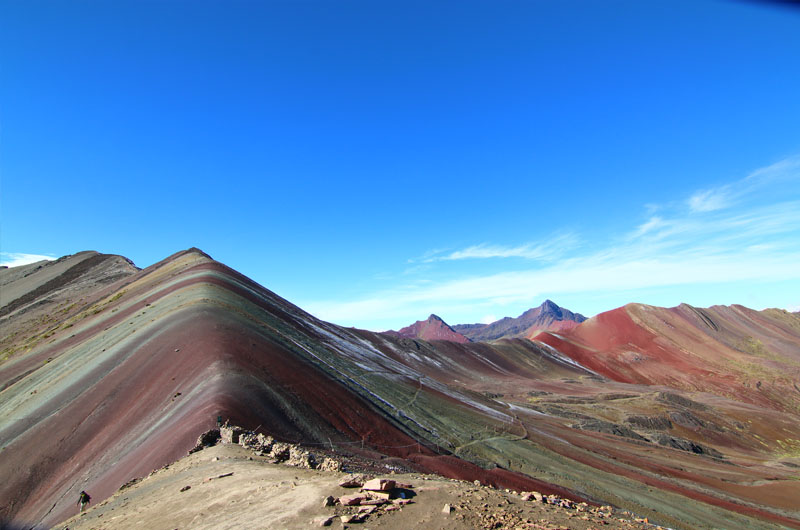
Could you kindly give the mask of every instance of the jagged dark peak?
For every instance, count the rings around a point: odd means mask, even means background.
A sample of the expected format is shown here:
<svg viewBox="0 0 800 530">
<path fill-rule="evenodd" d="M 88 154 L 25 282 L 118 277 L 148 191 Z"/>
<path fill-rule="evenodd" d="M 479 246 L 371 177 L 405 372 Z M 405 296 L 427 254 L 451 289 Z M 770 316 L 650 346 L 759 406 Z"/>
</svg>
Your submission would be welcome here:
<svg viewBox="0 0 800 530">
<path fill-rule="evenodd" d="M 518 320 L 526 320 L 532 318 L 539 318 L 545 316 L 551 316 L 558 320 L 573 320 L 577 322 L 583 322 L 587 318 L 580 314 L 561 307 L 550 299 L 546 299 L 540 306 L 527 310 L 518 317 Z"/>
<path fill-rule="evenodd" d="M 546 299 L 540 306 L 540 308 L 544 309 L 546 308 L 552 310 L 558 310 L 562 309 L 555 303 L 549 299 Z"/>
<path fill-rule="evenodd" d="M 442 318 L 435 314 L 431 314 L 426 321 L 431 322 L 440 322 L 446 325 L 446 323 Z"/>
<path fill-rule="evenodd" d="M 586 320 L 584 316 L 561 307 L 552 301 L 547 299 L 540 305 L 523 312 L 518 318 L 505 317 L 487 325 L 457 325 L 452 328 L 473 341 L 488 341 L 503 338 L 526 337 L 535 330 L 543 330 L 554 329 L 559 330 L 576 325 Z"/>
</svg>

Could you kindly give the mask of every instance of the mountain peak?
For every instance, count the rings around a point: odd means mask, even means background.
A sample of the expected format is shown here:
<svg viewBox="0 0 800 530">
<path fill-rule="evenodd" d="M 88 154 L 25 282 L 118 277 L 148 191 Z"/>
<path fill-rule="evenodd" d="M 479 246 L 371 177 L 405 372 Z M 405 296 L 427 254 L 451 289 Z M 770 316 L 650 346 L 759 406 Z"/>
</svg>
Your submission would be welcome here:
<svg viewBox="0 0 800 530">
<path fill-rule="evenodd" d="M 452 342 L 463 343 L 471 342 L 470 340 L 450 327 L 442 318 L 432 313 L 426 321 L 418 321 L 411 325 L 403 328 L 398 331 L 388 333 L 398 335 L 405 338 L 415 338 L 427 341 L 436 340 L 443 340 Z"/>
<path fill-rule="evenodd" d="M 487 341 L 503 338 L 524 337 L 529 338 L 534 334 L 544 330 L 561 331 L 574 327 L 587 319 L 582 315 L 568 310 L 559 306 L 547 298 L 542 304 L 526 311 L 516 318 L 507 317 L 487 325 L 457 325 L 452 328 L 473 341 Z"/>
</svg>

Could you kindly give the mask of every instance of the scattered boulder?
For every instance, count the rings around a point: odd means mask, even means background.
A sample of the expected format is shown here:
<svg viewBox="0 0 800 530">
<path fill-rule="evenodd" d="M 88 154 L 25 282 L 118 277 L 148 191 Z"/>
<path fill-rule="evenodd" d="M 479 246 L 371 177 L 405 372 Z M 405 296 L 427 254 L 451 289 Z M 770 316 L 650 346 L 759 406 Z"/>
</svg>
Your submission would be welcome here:
<svg viewBox="0 0 800 530">
<path fill-rule="evenodd" d="M 292 445 L 289 449 L 289 456 L 286 462 L 289 465 L 311 469 L 316 469 L 316 461 L 314 455 L 296 445 Z"/>
<path fill-rule="evenodd" d="M 328 496 L 323 499 L 323 507 L 333 506 L 335 503 L 335 498 L 332 496 Z"/>
<path fill-rule="evenodd" d="M 447 514 L 449 514 L 453 512 L 453 507 L 449 504 L 445 504 L 442 510 L 442 513 Z"/>
<path fill-rule="evenodd" d="M 342 463 L 338 460 L 332 458 L 326 457 L 318 467 L 317 469 L 324 471 L 333 472 L 340 472 L 342 469 Z"/>
<path fill-rule="evenodd" d="M 275 441 L 271 436 L 266 436 L 261 433 L 242 433 L 239 437 L 239 444 L 243 447 L 258 452 L 262 452 L 266 453 L 270 452 Z"/>
<path fill-rule="evenodd" d="M 364 501 L 369 500 L 369 495 L 362 493 L 356 494 L 346 495 L 339 498 L 339 503 L 344 506 L 351 506 L 360 505 Z"/>
<path fill-rule="evenodd" d="M 205 448 L 213 446 L 220 440 L 220 429 L 213 429 L 208 431 L 207 431 L 199 436 L 194 447 L 189 451 L 189 454 L 192 454 Z"/>
<path fill-rule="evenodd" d="M 363 475 L 353 475 L 339 482 L 339 487 L 352 488 L 359 488 L 363 486 L 366 480 Z"/>
<path fill-rule="evenodd" d="M 396 482 L 390 479 L 380 479 L 376 478 L 368 481 L 362 486 L 362 490 L 373 491 L 378 491 L 387 492 L 391 491 L 395 488 Z"/>
<path fill-rule="evenodd" d="M 241 427 L 237 426 L 226 423 L 219 429 L 220 436 L 222 443 L 237 444 L 239 443 L 239 435 L 246 431 Z"/>
<path fill-rule="evenodd" d="M 374 492 L 370 492 L 368 499 L 361 501 L 361 505 L 374 505 L 376 506 L 385 504 L 389 502 L 388 495 L 385 497 L 375 496 L 379 494 Z"/>
<path fill-rule="evenodd" d="M 289 459 L 290 456 L 291 444 L 280 442 L 274 442 L 270 450 L 269 455 L 275 462 L 283 462 Z"/>
</svg>

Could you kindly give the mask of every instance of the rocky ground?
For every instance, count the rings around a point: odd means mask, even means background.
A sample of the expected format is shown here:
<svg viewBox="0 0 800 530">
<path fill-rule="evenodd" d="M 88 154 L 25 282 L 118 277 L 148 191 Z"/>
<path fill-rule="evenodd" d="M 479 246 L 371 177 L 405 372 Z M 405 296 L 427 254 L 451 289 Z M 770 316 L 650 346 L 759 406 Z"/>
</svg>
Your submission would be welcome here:
<svg viewBox="0 0 800 530">
<path fill-rule="evenodd" d="M 296 457 L 276 463 L 275 455 L 229 443 L 222 443 L 195 452 L 173 464 L 122 488 L 112 497 L 57 526 L 61 529 L 120 529 L 145 527 L 155 529 L 202 528 L 247 528 L 286 529 L 324 527 L 335 528 L 403 530 L 413 528 L 458 530 L 475 529 L 515 529 L 564 530 L 660 528 L 630 514 L 616 511 L 609 507 L 589 506 L 531 492 L 503 491 L 466 482 L 413 473 L 385 473 L 371 484 L 364 481 L 376 476 L 373 472 L 353 473 L 309 468 L 286 463 L 302 461 Z M 340 461 L 345 469 L 366 467 L 363 457 L 350 463 L 344 456 Z M 304 451 L 295 447 L 293 455 L 302 455 Z M 377 463 L 369 466 L 374 470 L 380 467 Z M 91 495 L 91 484 L 85 488 Z"/>
</svg>

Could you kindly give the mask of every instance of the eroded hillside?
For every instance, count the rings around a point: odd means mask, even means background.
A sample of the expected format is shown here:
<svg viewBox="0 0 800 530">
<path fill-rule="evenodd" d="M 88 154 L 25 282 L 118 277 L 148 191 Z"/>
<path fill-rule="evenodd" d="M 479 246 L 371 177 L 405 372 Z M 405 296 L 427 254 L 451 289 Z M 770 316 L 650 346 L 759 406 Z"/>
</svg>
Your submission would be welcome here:
<svg viewBox="0 0 800 530">
<path fill-rule="evenodd" d="M 800 495 L 800 422 L 792 385 L 800 344 L 796 315 L 755 312 L 737 307 L 706 310 L 628 307 L 594 318 L 564 332 L 490 342 L 459 343 L 413 339 L 342 328 L 317 319 L 194 248 L 139 271 L 133 270 L 87 290 L 82 303 L 63 314 L 48 312 L 47 326 L 33 328 L 13 310 L 2 321 L 2 335 L 29 346 L 15 349 L 0 366 L 0 462 L 2 517 L 27 525 L 52 525 L 74 514 L 77 493 L 90 487 L 97 502 L 112 495 L 123 484 L 179 459 L 219 417 L 283 440 L 339 448 L 361 447 L 402 461 L 412 469 L 515 489 L 540 491 L 618 507 L 672 528 L 749 528 L 800 527 L 797 499 Z M 26 304 L 36 305 L 36 293 Z"/>
</svg>

